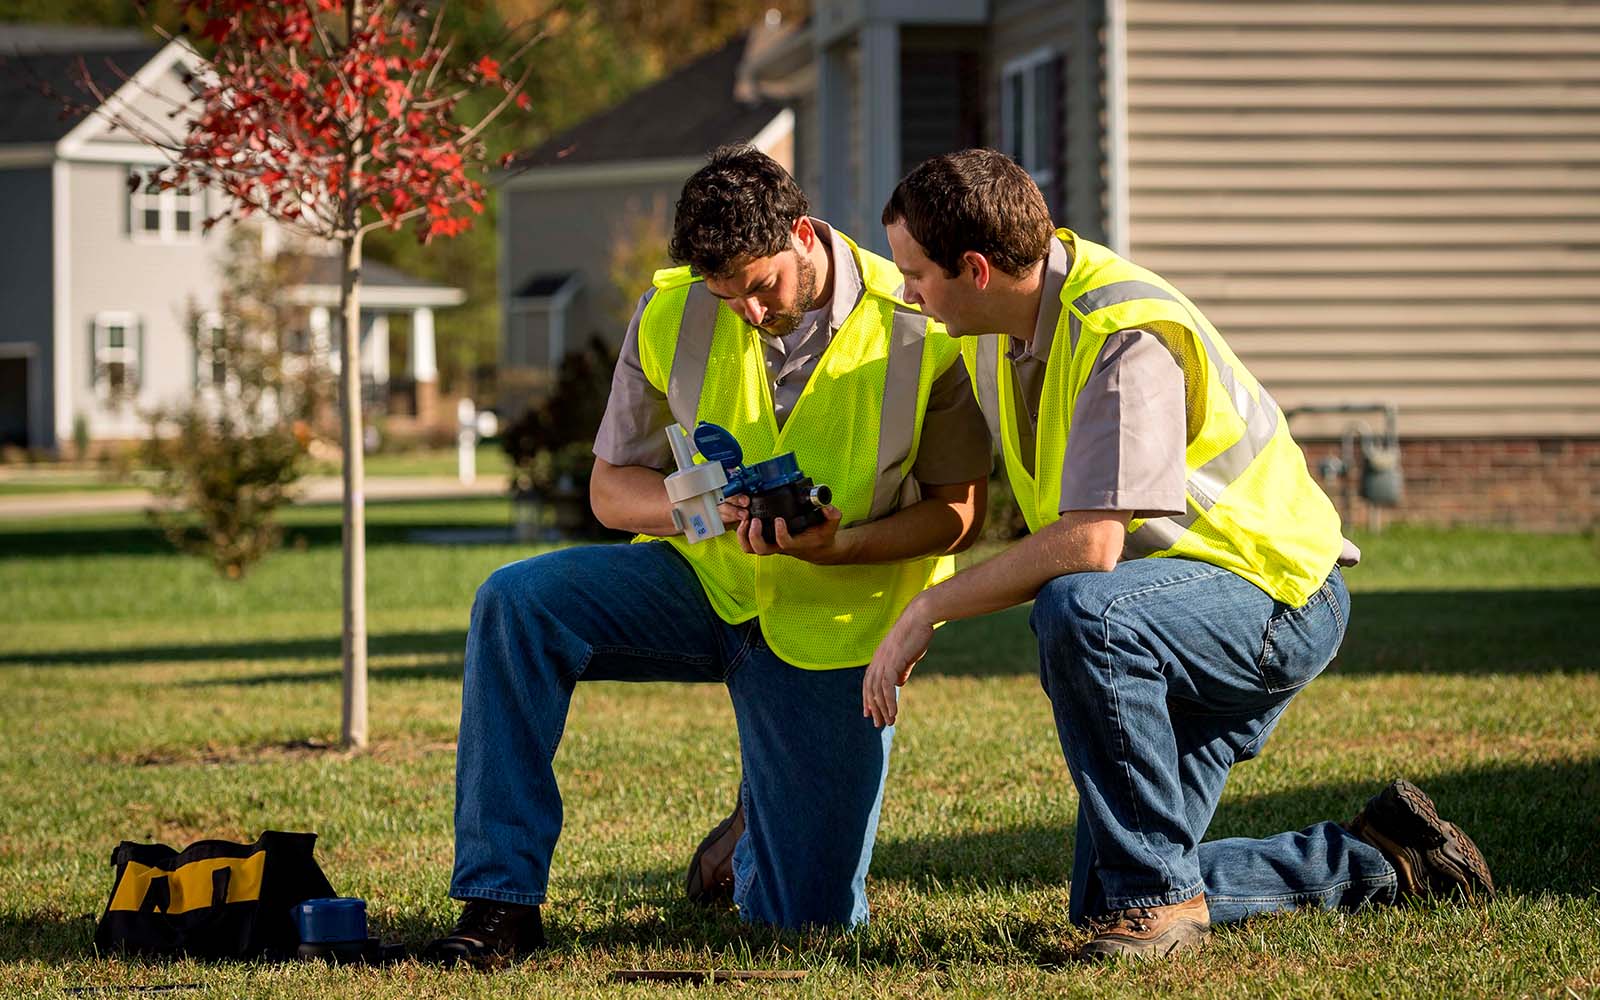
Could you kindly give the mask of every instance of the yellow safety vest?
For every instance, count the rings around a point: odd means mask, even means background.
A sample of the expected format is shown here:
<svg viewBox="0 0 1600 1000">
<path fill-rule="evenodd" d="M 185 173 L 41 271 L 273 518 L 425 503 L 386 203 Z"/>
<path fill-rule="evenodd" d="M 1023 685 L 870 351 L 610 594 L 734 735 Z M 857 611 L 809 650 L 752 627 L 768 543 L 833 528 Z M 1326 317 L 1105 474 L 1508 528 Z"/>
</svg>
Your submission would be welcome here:
<svg viewBox="0 0 1600 1000">
<path fill-rule="evenodd" d="M 1055 235 L 1072 249 L 1072 265 L 1061 289 L 1061 311 L 1048 360 L 1038 416 L 1032 476 L 1021 459 L 1018 422 L 1022 417 L 1013 379 L 1005 376 L 1007 336 L 991 335 L 963 340 L 963 351 L 980 404 L 998 430 L 1010 483 L 1031 531 L 1058 520 L 1062 467 L 1075 403 L 1108 336 L 1123 329 L 1147 329 L 1160 336 L 1185 366 L 1189 437 L 1185 453 L 1187 509 L 1181 516 L 1131 520 L 1123 557 L 1171 556 L 1195 559 L 1225 568 L 1252 582 L 1279 601 L 1299 608 L 1321 586 L 1342 548 L 1338 513 L 1310 474 L 1275 401 L 1242 364 L 1199 310 L 1162 277 L 1062 228 Z"/>
<path fill-rule="evenodd" d="M 903 281 L 892 263 L 846 241 L 863 274 L 864 293 L 822 355 L 781 430 L 777 426 L 761 341 L 756 330 L 708 291 L 685 267 L 659 271 L 639 326 L 640 365 L 649 381 L 666 395 L 675 420 L 688 428 L 705 419 L 722 425 L 736 437 L 748 463 L 793 450 L 804 474 L 830 487 L 844 526 L 885 516 L 916 495 L 911 475 L 932 384 L 959 358 L 959 346 L 940 327 L 897 297 Z M 732 531 L 692 546 L 681 536 L 668 538 L 694 569 L 714 609 L 729 624 L 758 617 L 767 644 L 786 662 L 812 670 L 864 665 L 912 596 L 953 573 L 953 558 L 926 558 L 890 564 L 819 566 L 786 556 L 758 557 L 744 553 Z"/>
</svg>

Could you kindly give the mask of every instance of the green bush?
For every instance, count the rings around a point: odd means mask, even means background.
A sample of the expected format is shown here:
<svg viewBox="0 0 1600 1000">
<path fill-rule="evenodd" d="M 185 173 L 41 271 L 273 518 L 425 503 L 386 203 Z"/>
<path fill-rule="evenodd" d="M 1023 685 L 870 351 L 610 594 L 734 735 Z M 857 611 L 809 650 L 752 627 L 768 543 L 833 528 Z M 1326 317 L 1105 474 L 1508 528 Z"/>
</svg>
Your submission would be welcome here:
<svg viewBox="0 0 1600 1000">
<path fill-rule="evenodd" d="M 500 443 L 512 462 L 512 490 L 521 502 L 533 501 L 553 506 L 553 524 L 562 536 L 593 536 L 603 531 L 586 500 L 593 466 L 593 443 L 606 407 L 615 356 L 599 338 L 592 338 L 584 349 L 564 357 L 553 392 L 503 429 Z"/>
<path fill-rule="evenodd" d="M 145 461 L 160 473 L 152 490 L 171 504 L 153 509 L 152 516 L 176 547 L 208 558 L 219 573 L 235 580 L 277 545 L 282 534 L 274 516 L 277 509 L 292 500 L 292 488 L 302 473 L 307 452 L 304 434 L 282 426 L 252 428 L 226 413 L 218 417 L 197 406 L 189 406 L 176 413 L 166 413 L 164 422 L 176 432 L 164 437 L 153 436 L 145 450 Z"/>
</svg>

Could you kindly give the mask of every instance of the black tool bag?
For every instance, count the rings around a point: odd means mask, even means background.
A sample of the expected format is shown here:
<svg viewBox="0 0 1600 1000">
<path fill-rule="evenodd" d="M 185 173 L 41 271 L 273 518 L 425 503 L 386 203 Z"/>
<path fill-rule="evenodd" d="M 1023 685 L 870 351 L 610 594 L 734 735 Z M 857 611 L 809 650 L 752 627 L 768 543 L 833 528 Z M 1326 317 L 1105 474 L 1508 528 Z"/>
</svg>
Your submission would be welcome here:
<svg viewBox="0 0 1600 1000">
<path fill-rule="evenodd" d="M 214 840 L 199 841 L 178 852 L 164 845 L 122 842 L 110 856 L 115 875 L 108 906 L 96 930 L 95 943 L 101 953 L 124 951 L 136 954 L 162 956 L 182 954 L 205 958 L 292 957 L 299 942 L 290 907 L 305 900 L 337 895 L 312 856 L 316 834 L 267 831 L 253 845 Z"/>
</svg>

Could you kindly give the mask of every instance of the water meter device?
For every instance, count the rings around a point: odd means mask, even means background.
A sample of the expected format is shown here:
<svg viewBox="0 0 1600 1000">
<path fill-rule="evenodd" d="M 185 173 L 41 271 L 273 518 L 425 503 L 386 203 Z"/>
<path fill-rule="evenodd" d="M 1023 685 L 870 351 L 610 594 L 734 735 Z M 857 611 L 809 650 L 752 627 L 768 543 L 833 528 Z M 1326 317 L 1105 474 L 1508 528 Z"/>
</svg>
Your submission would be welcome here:
<svg viewBox="0 0 1600 1000">
<path fill-rule="evenodd" d="M 776 518 L 783 518 L 790 536 L 826 522 L 823 510 L 832 500 L 829 486 L 816 484 L 802 473 L 793 452 L 784 453 L 767 460 L 746 465 L 740 445 L 731 433 L 719 425 L 701 421 L 693 433 L 695 445 L 708 464 L 716 463 L 724 471 L 726 483 L 720 488 L 723 498 L 744 494 L 750 498 L 749 516 L 762 522 L 762 536 L 769 545 L 776 545 Z"/>
</svg>

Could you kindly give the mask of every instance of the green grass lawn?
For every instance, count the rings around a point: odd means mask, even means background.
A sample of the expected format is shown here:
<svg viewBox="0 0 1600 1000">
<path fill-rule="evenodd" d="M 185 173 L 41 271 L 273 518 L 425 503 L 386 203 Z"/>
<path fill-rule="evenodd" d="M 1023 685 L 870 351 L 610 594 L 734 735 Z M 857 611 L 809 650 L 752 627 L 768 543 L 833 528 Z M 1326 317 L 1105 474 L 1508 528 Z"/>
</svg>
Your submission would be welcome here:
<svg viewBox="0 0 1600 1000">
<path fill-rule="evenodd" d="M 1351 814 L 1389 775 L 1409 775 L 1479 840 L 1504 891 L 1485 914 L 1453 905 L 1269 917 L 1215 932 L 1202 954 L 1155 967 L 1084 968 L 1065 962 L 1080 936 L 1065 918 L 1075 797 L 1055 740 L 1023 609 L 945 628 L 907 691 L 869 886 L 875 919 L 860 933 L 796 937 L 743 927 L 731 912 L 699 912 L 681 899 L 681 871 L 699 835 L 728 809 L 739 765 L 727 694 L 715 686 L 580 685 L 556 768 L 568 801 L 547 918 L 554 949 L 514 972 L 453 974 L 411 963 L 384 970 L 289 965 L 134 962 L 94 957 L 90 938 L 110 885 L 109 853 L 119 840 L 253 839 L 264 828 L 316 830 L 321 865 L 341 893 L 366 897 L 376 933 L 419 946 L 455 918 L 447 896 L 461 654 L 471 596 L 484 575 L 530 550 L 511 546 L 426 547 L 408 540 L 415 529 L 505 524 L 505 501 L 370 506 L 373 747 L 357 758 L 326 748 L 338 738 L 339 547 L 336 509 L 293 509 L 286 514 L 288 546 L 238 584 L 218 580 L 202 561 L 172 555 L 138 516 L 0 524 L 0 995 L 59 995 L 64 988 L 200 984 L 175 996 L 682 996 L 689 987 L 607 984 L 610 970 L 631 966 L 807 969 L 802 984 L 703 988 L 716 996 L 1305 996 L 1600 996 L 1600 553 L 1588 537 L 1400 530 L 1362 539 L 1368 561 L 1347 576 L 1355 593 L 1352 630 L 1338 663 L 1294 702 L 1260 759 L 1236 769 L 1211 835 L 1262 835 Z"/>
<path fill-rule="evenodd" d="M 153 480 L 155 474 L 142 468 L 124 477 L 82 466 L 41 465 L 11 469 L 0 467 L 0 497 L 140 489 Z M 382 452 L 366 457 L 365 472 L 370 477 L 455 477 L 458 472 L 458 457 L 455 449 L 420 449 L 406 452 Z M 510 460 L 498 444 L 482 444 L 475 451 L 476 472 L 479 477 L 504 476 L 510 472 Z M 338 462 L 309 462 L 306 468 L 307 475 L 339 476 L 341 472 Z"/>
<path fill-rule="evenodd" d="M 400 452 L 380 452 L 366 457 L 365 470 L 367 475 L 377 477 L 455 477 L 458 472 L 458 454 L 455 448 L 443 449 L 422 449 Z M 510 470 L 509 458 L 499 444 L 479 444 L 475 451 L 476 474 L 480 476 L 506 475 Z M 311 470 L 315 474 L 336 476 L 341 474 L 339 463 L 314 463 Z"/>
</svg>

